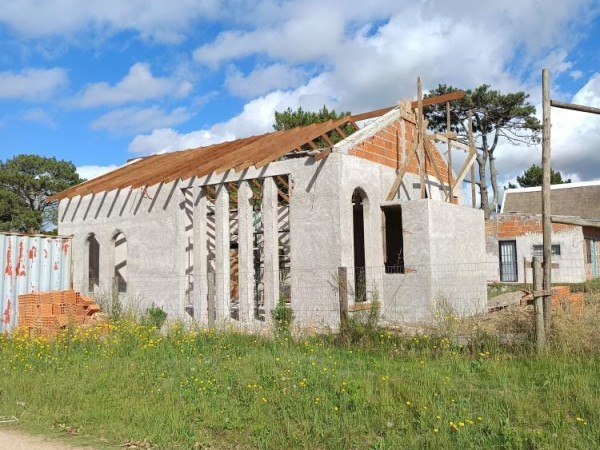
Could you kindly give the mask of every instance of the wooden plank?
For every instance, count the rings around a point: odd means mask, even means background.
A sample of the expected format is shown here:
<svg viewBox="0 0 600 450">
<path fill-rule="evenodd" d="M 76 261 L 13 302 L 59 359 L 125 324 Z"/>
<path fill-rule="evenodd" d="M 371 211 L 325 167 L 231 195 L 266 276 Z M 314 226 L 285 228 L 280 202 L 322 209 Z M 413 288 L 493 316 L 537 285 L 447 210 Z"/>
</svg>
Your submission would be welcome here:
<svg viewBox="0 0 600 450">
<path fill-rule="evenodd" d="M 418 146 L 419 168 L 420 190 L 420 198 L 422 199 L 426 197 L 425 172 L 425 165 L 424 150 L 423 139 L 425 135 L 425 131 L 423 111 L 423 105 L 422 82 L 419 76 L 417 82 L 418 98 L 417 102 L 418 108 L 418 139 L 419 143 Z"/>
<path fill-rule="evenodd" d="M 314 155 L 315 160 L 318 161 L 322 160 L 323 159 L 331 154 L 331 147 L 329 147 Z"/>
<path fill-rule="evenodd" d="M 452 151 L 451 153 L 452 146 L 450 140 L 448 140 L 447 148 L 448 168 L 448 178 L 449 186 L 448 199 L 452 204 L 453 198 L 453 193 L 452 170 Z M 446 102 L 447 135 L 451 127 L 450 103 Z"/>
<path fill-rule="evenodd" d="M 415 155 L 418 144 L 417 138 L 415 139 L 412 144 L 411 148 L 408 153 L 402 167 L 399 172 L 388 194 L 387 193 L 386 201 L 392 201 L 402 182 L 402 180 L 414 155 Z"/>
<path fill-rule="evenodd" d="M 359 302 L 361 303 L 356 303 L 348 305 L 348 311 L 351 312 L 367 311 L 372 309 L 373 307 L 373 303 L 371 302 Z"/>
<path fill-rule="evenodd" d="M 452 146 L 458 149 L 460 149 L 467 152 L 469 151 L 469 146 L 453 139 L 449 139 L 444 136 L 445 135 L 435 134 L 429 134 L 425 136 L 425 139 L 432 140 L 437 140 L 445 142 L 450 142 Z"/>
<path fill-rule="evenodd" d="M 467 158 L 463 164 L 463 165 L 457 176 L 455 186 L 459 186 L 460 184 L 466 176 L 467 173 L 473 164 L 475 160 L 476 156 L 476 153 L 471 153 L 471 154 L 467 156 Z"/>
<path fill-rule="evenodd" d="M 444 103 L 460 99 L 464 97 L 464 91 L 455 91 L 450 93 L 432 97 L 424 98 L 422 101 L 422 107 L 430 106 L 435 104 Z M 411 102 L 411 109 L 415 109 L 419 108 L 419 100 Z"/>
<path fill-rule="evenodd" d="M 326 133 L 325 133 L 321 135 L 321 139 L 322 138 L 326 141 L 329 146 L 333 146 L 333 142 L 329 139 Z"/>
<path fill-rule="evenodd" d="M 457 133 L 451 132 L 453 133 L 441 133 L 429 134 L 425 136 L 426 139 L 433 140 L 440 140 L 446 142 L 449 140 L 454 139 L 457 137 Z"/>
<path fill-rule="evenodd" d="M 589 106 L 563 102 L 555 100 L 550 100 L 550 106 L 564 109 L 576 111 L 589 113 L 596 114 L 600 114 L 600 108 L 591 107 Z"/>
<path fill-rule="evenodd" d="M 335 126 L 335 129 L 341 137 L 343 139 L 345 139 L 347 137 L 345 133 L 343 131 L 338 125 L 336 128 Z"/>
<path fill-rule="evenodd" d="M 448 192 L 446 188 L 445 184 L 440 173 L 439 169 L 436 165 L 430 150 L 424 142 L 424 149 L 427 157 L 430 161 L 434 169 L 436 176 L 439 181 L 446 196 L 446 199 L 448 196 Z"/>
<path fill-rule="evenodd" d="M 396 106 L 388 107 L 356 115 L 350 116 L 350 122 L 357 122 L 381 116 L 398 107 Z"/>
</svg>

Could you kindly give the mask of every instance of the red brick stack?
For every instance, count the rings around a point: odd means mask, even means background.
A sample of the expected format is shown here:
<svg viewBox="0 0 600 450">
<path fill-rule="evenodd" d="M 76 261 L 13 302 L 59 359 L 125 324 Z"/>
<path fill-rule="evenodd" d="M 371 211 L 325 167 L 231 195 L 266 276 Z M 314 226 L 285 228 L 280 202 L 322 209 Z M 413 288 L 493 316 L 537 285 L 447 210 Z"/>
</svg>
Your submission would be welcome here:
<svg viewBox="0 0 600 450">
<path fill-rule="evenodd" d="M 74 291 L 52 291 L 21 295 L 18 297 L 19 311 L 19 327 L 27 328 L 31 336 L 52 336 L 69 325 L 82 325 L 90 322 L 91 317 L 101 309 L 92 299 L 81 295 Z"/>
</svg>

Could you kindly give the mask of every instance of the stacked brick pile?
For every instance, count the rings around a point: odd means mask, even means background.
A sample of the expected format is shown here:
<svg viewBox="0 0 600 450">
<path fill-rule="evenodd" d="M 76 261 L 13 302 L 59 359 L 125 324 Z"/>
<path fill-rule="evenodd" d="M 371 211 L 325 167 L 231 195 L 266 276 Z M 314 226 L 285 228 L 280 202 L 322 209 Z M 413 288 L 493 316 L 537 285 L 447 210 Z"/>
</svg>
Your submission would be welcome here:
<svg viewBox="0 0 600 450">
<path fill-rule="evenodd" d="M 93 315 L 99 311 L 100 307 L 90 298 L 83 296 L 74 291 L 51 291 L 20 295 L 18 299 L 19 311 L 19 327 L 27 328 L 31 336 L 52 336 L 68 325 L 84 325 L 92 322 Z"/>
<path fill-rule="evenodd" d="M 583 316 L 584 304 L 584 294 L 580 292 L 572 293 L 570 286 L 552 286 L 551 304 L 552 310 L 562 309 L 563 311 L 570 312 L 579 316 Z M 532 293 L 528 293 L 521 298 L 521 304 L 532 304 L 534 300 Z"/>
</svg>

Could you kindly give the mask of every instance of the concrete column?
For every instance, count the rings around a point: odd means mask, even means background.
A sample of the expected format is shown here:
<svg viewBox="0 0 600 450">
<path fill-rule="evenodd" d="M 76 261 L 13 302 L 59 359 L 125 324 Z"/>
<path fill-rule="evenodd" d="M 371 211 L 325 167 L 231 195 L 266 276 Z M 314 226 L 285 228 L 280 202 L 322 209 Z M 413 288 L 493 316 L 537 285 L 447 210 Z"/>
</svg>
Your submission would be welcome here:
<svg viewBox="0 0 600 450">
<path fill-rule="evenodd" d="M 278 230 L 277 203 L 278 191 L 274 179 L 269 177 L 264 179 L 263 184 L 262 206 L 261 207 L 264 235 L 264 296 L 265 322 L 271 322 L 271 311 L 275 306 L 279 296 L 279 256 L 278 252 L 279 246 L 278 240 L 279 236 Z"/>
<path fill-rule="evenodd" d="M 215 242 L 216 284 L 216 318 L 217 322 L 227 320 L 230 316 L 230 230 L 229 207 L 229 192 L 226 185 L 223 184 L 218 186 L 215 210 Z"/>
<path fill-rule="evenodd" d="M 254 275 L 253 252 L 253 239 L 254 235 L 253 222 L 253 197 L 252 190 L 248 181 L 241 181 L 239 185 L 238 194 L 238 230 L 239 298 L 239 317 L 241 322 L 249 322 L 253 319 L 254 296 Z"/>
<path fill-rule="evenodd" d="M 113 291 L 114 269 L 114 241 L 112 238 L 112 234 L 105 234 L 96 236 L 100 245 L 99 252 L 99 287 L 101 292 L 112 297 Z"/>
<path fill-rule="evenodd" d="M 205 192 L 201 186 L 194 187 L 193 232 L 193 245 L 194 285 L 192 301 L 194 310 L 194 320 L 203 325 L 208 325 L 208 306 L 207 259 L 208 254 L 207 247 L 207 200 Z"/>
</svg>

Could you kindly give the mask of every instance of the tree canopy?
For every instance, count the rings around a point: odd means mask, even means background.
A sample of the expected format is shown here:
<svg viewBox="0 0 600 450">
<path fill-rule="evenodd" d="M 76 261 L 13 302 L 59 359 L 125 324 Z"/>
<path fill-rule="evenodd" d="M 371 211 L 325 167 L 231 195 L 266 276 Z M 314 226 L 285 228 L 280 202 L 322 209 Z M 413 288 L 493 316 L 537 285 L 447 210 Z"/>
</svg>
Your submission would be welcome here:
<svg viewBox="0 0 600 450">
<path fill-rule="evenodd" d="M 310 111 L 306 111 L 299 107 L 296 111 L 289 108 L 281 112 L 275 112 L 275 122 L 272 127 L 278 131 L 294 128 L 300 126 L 304 126 L 316 123 L 322 123 L 331 120 L 336 120 L 352 114 L 348 111 L 338 113 L 334 110 L 329 110 L 325 105 L 318 112 Z M 327 136 L 334 144 L 343 139 L 335 130 Z M 352 125 L 348 124 L 340 127 L 346 136 L 352 134 L 355 130 Z M 320 138 L 315 141 L 320 147 L 326 147 L 328 144 Z"/>
<path fill-rule="evenodd" d="M 535 117 L 535 107 L 527 102 L 528 94 L 521 92 L 504 94 L 499 91 L 491 89 L 489 85 L 484 84 L 472 90 L 465 90 L 465 98 L 451 103 L 451 129 L 447 130 L 445 104 L 434 105 L 425 108 L 424 112 L 430 128 L 437 132 L 455 131 L 462 142 L 467 143 L 468 129 L 468 110 L 472 111 L 473 118 L 472 122 L 474 141 L 476 147 L 479 178 L 477 184 L 479 188 L 481 206 L 487 219 L 494 210 L 499 200 L 495 152 L 501 139 L 516 145 L 529 145 L 539 142 L 540 121 Z M 441 85 L 429 92 L 428 96 L 442 95 L 459 90 L 451 86 Z M 488 190 L 488 176 L 492 189 L 492 198 L 490 202 Z"/>
<path fill-rule="evenodd" d="M 57 202 L 47 203 L 45 198 L 84 181 L 77 174 L 75 166 L 71 162 L 34 155 L 18 155 L 5 161 L 0 161 L 0 229 L 4 231 L 33 232 L 51 231 L 57 224 Z"/>
<path fill-rule="evenodd" d="M 542 185 L 542 167 L 538 165 L 534 164 L 524 171 L 522 175 L 517 176 L 517 182 L 519 187 L 533 187 Z M 558 171 L 551 169 L 551 184 L 558 184 L 571 183 L 571 179 L 563 179 L 562 174 Z M 508 188 L 515 188 L 518 186 L 509 182 Z"/>
</svg>

